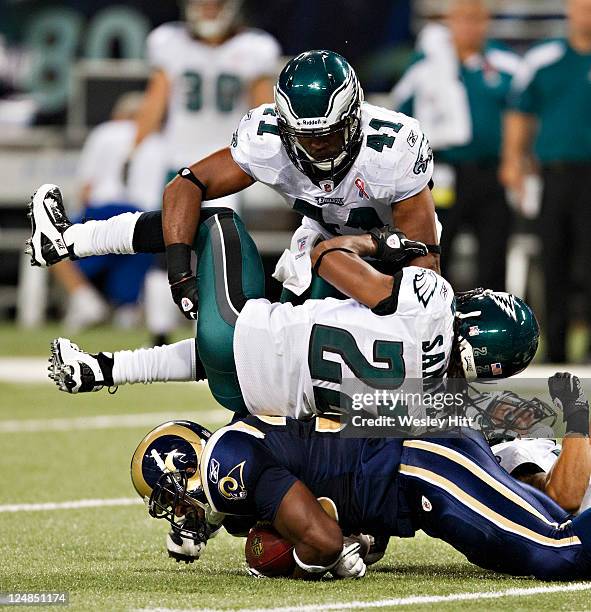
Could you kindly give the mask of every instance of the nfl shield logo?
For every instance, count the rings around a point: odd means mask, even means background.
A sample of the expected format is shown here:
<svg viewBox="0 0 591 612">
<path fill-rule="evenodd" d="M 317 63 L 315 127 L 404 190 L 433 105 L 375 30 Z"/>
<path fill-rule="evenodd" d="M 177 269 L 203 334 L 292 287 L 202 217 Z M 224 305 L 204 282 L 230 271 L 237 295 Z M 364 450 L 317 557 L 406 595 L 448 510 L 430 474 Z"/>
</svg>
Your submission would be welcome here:
<svg viewBox="0 0 591 612">
<path fill-rule="evenodd" d="M 261 537 L 257 535 L 253 539 L 251 546 L 251 550 L 252 550 L 254 556 L 259 557 L 263 554 L 264 548 L 263 544 L 262 539 Z"/>
<path fill-rule="evenodd" d="M 334 185 L 333 181 L 328 180 L 326 181 L 320 181 L 319 186 L 327 193 L 329 193 L 333 191 Z"/>
</svg>

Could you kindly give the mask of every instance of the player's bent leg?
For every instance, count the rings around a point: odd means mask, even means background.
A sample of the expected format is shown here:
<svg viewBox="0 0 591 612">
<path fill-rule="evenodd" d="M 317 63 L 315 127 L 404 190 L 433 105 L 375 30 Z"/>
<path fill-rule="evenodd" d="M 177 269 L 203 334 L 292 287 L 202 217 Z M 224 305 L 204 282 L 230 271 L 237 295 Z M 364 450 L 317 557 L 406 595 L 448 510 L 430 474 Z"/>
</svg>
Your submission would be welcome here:
<svg viewBox="0 0 591 612">
<path fill-rule="evenodd" d="M 159 253 L 165 250 L 160 212 L 143 213 L 139 212 L 125 212 L 104 220 L 93 220 L 82 223 L 72 224 L 66 215 L 60 190 L 56 185 L 44 184 L 36 191 L 31 201 L 29 212 L 31 220 L 31 237 L 26 243 L 25 251 L 31 254 L 31 264 L 35 266 L 50 266 L 66 258 L 76 259 L 97 255 L 147 253 Z"/>
<path fill-rule="evenodd" d="M 236 412 L 246 412 L 237 376 L 233 348 L 234 328 L 240 312 L 248 300 L 264 297 L 264 272 L 257 248 L 237 214 L 228 209 L 203 209 L 195 246 L 198 261 L 197 278 L 199 301 L 199 310 L 196 341 L 200 358 L 204 365 L 210 389 L 218 402 L 227 408 Z"/>
<path fill-rule="evenodd" d="M 176 381 L 177 382 L 201 380 L 206 376 L 196 353 L 195 343 L 192 338 L 172 344 L 144 349 L 89 354 L 67 339 L 59 338 L 52 342 L 49 372 L 49 376 L 56 384 L 60 390 L 70 393 L 78 393 L 98 391 L 105 386 L 109 387 L 127 384 Z"/>
<path fill-rule="evenodd" d="M 591 577 L 591 533 L 590 520 L 582 520 L 578 528 L 569 519 L 569 515 L 548 498 L 547 503 L 541 503 L 530 487 L 512 478 L 499 466 L 486 443 L 478 433 L 466 431 L 464 437 L 451 439 L 422 439 L 405 441 L 400 470 L 401 484 L 406 492 L 416 521 L 415 528 L 424 530 L 430 536 L 443 539 L 465 555 L 472 562 L 484 568 L 513 575 L 532 575 L 545 580 L 570 580 Z"/>
</svg>

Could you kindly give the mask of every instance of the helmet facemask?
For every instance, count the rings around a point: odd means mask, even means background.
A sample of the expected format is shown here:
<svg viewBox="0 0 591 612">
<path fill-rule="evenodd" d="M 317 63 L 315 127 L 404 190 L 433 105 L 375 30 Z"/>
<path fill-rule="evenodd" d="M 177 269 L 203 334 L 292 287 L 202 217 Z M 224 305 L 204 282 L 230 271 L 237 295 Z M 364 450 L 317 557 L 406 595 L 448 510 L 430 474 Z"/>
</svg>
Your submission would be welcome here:
<svg viewBox="0 0 591 612">
<path fill-rule="evenodd" d="M 337 183 L 351 166 L 345 162 L 352 162 L 358 154 L 361 142 L 360 117 L 360 105 L 358 105 L 355 112 L 333 126 L 308 130 L 292 128 L 278 113 L 278 125 L 280 137 L 291 161 L 301 171 L 313 180 L 331 180 Z"/>
<path fill-rule="evenodd" d="M 182 537 L 187 537 L 201 541 L 206 541 L 209 536 L 207 523 L 204 519 L 206 515 L 207 501 L 201 485 L 192 491 L 188 491 L 189 476 L 186 469 L 180 471 L 163 473 L 155 485 L 148 502 L 148 512 L 154 518 L 167 520 L 171 525 L 174 531 Z"/>
<path fill-rule="evenodd" d="M 556 411 L 548 404 L 535 397 L 530 400 L 525 399 L 510 391 L 499 393 L 480 393 L 474 387 L 470 387 L 471 393 L 467 394 L 466 401 L 479 416 L 480 429 L 491 445 L 518 438 L 533 437 L 554 437 L 553 427 L 557 419 Z"/>
</svg>

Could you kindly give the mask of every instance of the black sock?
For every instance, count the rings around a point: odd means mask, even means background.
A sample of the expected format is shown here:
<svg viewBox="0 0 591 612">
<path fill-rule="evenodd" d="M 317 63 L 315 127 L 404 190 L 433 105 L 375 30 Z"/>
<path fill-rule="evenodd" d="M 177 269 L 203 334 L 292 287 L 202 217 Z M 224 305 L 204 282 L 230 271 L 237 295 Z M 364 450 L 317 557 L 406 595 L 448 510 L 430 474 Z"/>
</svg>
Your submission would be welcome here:
<svg viewBox="0 0 591 612">
<path fill-rule="evenodd" d="M 133 239 L 133 250 L 137 253 L 161 253 L 165 251 L 162 226 L 162 213 L 159 211 L 142 213 L 135 225 Z"/>
</svg>

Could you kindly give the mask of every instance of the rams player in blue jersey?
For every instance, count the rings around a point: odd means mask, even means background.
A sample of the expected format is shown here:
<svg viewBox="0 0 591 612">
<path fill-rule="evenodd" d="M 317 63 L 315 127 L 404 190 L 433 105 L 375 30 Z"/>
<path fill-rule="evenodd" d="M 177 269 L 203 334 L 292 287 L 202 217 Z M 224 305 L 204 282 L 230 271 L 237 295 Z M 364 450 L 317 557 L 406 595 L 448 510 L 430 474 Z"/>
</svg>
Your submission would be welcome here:
<svg viewBox="0 0 591 612">
<path fill-rule="evenodd" d="M 433 537 L 445 540 L 479 567 L 513 575 L 531 575 L 544 580 L 567 580 L 591 578 L 591 510 L 573 518 L 544 494 L 511 478 L 500 466 L 480 433 L 464 429 L 454 439 L 343 438 L 334 422 L 321 417 L 304 422 L 282 417 L 249 416 L 211 433 L 188 421 L 172 421 L 159 426 L 144 438 L 133 455 L 131 469 L 133 484 L 140 495 L 149 501 L 150 515 L 170 521 L 169 549 L 188 559 L 197 558 L 208 537 L 225 520 L 270 521 L 281 535 L 294 544 L 295 577 L 311 577 L 331 571 L 337 577 L 362 578 L 366 569 L 357 544 L 344 545 L 343 535 L 362 532 L 378 537 L 412 537 L 419 529 Z M 333 518 L 321 507 L 317 497 L 328 498 L 334 509 Z"/>
</svg>

